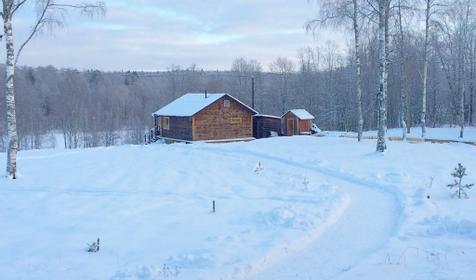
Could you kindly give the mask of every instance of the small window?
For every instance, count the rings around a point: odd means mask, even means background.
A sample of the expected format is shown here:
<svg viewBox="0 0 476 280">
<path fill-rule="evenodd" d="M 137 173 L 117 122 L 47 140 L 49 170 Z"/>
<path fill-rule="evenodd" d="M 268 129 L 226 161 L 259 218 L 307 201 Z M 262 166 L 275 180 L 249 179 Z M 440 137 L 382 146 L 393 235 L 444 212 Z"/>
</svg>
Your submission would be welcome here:
<svg viewBox="0 0 476 280">
<path fill-rule="evenodd" d="M 231 118 L 231 124 L 242 124 L 242 118 L 240 117 L 234 117 L 236 118 Z"/>
<path fill-rule="evenodd" d="M 169 130 L 169 117 L 163 117 L 162 126 L 163 124 L 163 129 L 168 130 Z"/>
<path fill-rule="evenodd" d="M 226 100 L 225 98 L 223 105 L 224 105 L 224 108 L 229 108 L 230 106 L 230 100 Z"/>
</svg>

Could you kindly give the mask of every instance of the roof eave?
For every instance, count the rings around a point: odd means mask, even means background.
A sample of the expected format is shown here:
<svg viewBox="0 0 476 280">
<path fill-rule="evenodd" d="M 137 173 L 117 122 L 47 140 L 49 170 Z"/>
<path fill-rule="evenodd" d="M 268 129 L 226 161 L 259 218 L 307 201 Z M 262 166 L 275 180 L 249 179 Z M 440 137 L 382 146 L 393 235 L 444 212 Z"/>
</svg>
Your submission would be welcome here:
<svg viewBox="0 0 476 280">
<path fill-rule="evenodd" d="M 249 110 L 255 114 L 256 114 L 260 113 L 251 107 L 247 105 L 241 101 L 234 97 L 229 94 L 225 94 L 225 96 L 227 96 L 239 103 Z"/>
</svg>

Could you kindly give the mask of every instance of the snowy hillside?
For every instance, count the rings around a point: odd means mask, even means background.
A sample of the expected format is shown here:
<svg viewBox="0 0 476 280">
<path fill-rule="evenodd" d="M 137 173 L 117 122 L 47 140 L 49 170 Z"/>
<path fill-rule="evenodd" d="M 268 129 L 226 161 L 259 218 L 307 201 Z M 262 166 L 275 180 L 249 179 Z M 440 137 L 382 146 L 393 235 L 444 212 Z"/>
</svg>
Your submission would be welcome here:
<svg viewBox="0 0 476 280">
<path fill-rule="evenodd" d="M 3 279 L 472 279 L 476 271 L 476 189 L 469 190 L 470 199 L 454 199 L 445 184 L 452 182 L 451 173 L 459 161 L 466 167 L 469 174 L 464 181 L 476 183 L 476 147 L 462 144 L 413 144 L 398 142 L 388 142 L 389 150 L 384 154 L 376 154 L 374 141 L 357 142 L 351 139 L 303 136 L 266 139 L 243 143 L 217 144 L 160 144 L 77 150 L 42 150 L 21 152 L 19 156 L 20 178 L 15 181 L 0 179 L 0 273 Z M 100 237 L 101 244 L 99 253 L 86 253 L 87 245 Z M 212 213 L 212 200 L 216 200 L 216 213 Z M 0 161 L 0 169 L 5 170 L 4 161 Z"/>
</svg>

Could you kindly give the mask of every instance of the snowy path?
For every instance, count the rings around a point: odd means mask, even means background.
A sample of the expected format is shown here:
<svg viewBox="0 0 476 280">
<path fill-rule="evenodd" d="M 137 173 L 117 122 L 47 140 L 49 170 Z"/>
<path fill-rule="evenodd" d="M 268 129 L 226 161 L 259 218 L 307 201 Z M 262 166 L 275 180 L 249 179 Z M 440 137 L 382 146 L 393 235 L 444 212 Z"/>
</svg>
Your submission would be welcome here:
<svg viewBox="0 0 476 280">
<path fill-rule="evenodd" d="M 355 177 L 332 169 L 295 162 L 279 156 L 271 156 L 257 152 L 241 152 L 248 157 L 255 157 L 259 159 L 264 159 L 293 167 L 297 167 L 328 176 L 350 200 L 344 213 L 340 214 L 337 221 L 331 223 L 329 227 L 324 226 L 322 234 L 318 233 L 318 237 L 306 248 L 295 253 L 290 253 L 284 258 L 276 256 L 279 261 L 269 263 L 275 256 L 269 255 L 256 264 L 252 265 L 248 275 L 236 277 L 232 274 L 231 278 L 260 280 L 265 279 L 282 280 L 289 279 L 335 279 L 339 277 L 345 278 L 345 272 L 357 265 L 360 261 L 385 245 L 391 237 L 396 234 L 401 221 L 401 199 L 399 191 L 389 192 L 394 186 L 390 186 Z M 279 256 L 283 252 L 278 252 Z"/>
<path fill-rule="evenodd" d="M 378 190 L 363 187 L 359 185 L 342 184 L 342 188 L 351 198 L 350 204 L 339 220 L 329 228 L 310 246 L 295 256 L 291 256 L 255 275 L 246 279 L 334 279 L 357 264 L 361 259 L 382 247 L 395 232 L 395 224 L 398 219 L 395 215 L 397 206 L 394 198 L 387 194 Z"/>
</svg>

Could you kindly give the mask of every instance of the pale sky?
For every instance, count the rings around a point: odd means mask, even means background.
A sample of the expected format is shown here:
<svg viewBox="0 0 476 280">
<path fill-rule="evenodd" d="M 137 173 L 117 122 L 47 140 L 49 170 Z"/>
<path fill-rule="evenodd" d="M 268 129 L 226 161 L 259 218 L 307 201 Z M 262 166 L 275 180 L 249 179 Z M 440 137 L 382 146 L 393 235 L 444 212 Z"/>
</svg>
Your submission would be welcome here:
<svg viewBox="0 0 476 280">
<path fill-rule="evenodd" d="M 194 63 L 201 69 L 212 70 L 228 70 L 236 57 L 259 60 L 266 69 L 270 62 L 280 56 L 295 59 L 298 50 L 304 47 L 322 45 L 327 41 L 332 40 L 342 45 L 343 36 L 328 32 L 321 32 L 317 39 L 305 32 L 305 22 L 317 15 L 317 6 L 307 0 L 105 0 L 107 11 L 105 16 L 92 19 L 71 12 L 66 15 L 66 25 L 50 34 L 46 33 L 36 37 L 24 51 L 19 62 L 20 65 L 39 66 L 52 65 L 61 68 L 96 69 L 105 70 L 164 70 L 173 64 L 185 68 Z M 34 19 L 33 7 L 26 6 L 18 15 L 14 24 L 17 47 L 24 38 Z M 83 0 L 64 0 L 68 3 L 83 2 Z"/>
</svg>

